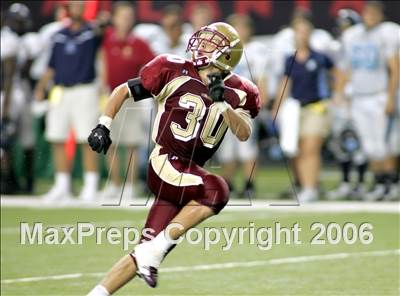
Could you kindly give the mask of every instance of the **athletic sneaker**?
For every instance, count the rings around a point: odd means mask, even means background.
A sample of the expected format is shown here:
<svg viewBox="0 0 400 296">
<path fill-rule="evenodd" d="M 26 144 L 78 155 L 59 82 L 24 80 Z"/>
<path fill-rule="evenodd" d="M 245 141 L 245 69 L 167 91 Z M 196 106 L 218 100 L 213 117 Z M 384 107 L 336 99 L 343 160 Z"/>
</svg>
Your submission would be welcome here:
<svg viewBox="0 0 400 296">
<path fill-rule="evenodd" d="M 300 204 L 305 203 L 316 201 L 318 198 L 318 190 L 313 188 L 304 188 L 306 189 L 302 189 L 298 195 L 298 199 Z"/>
<path fill-rule="evenodd" d="M 139 244 L 135 247 L 134 254 L 135 259 L 137 267 L 137 273 L 149 286 L 153 288 L 157 286 L 158 269 L 165 255 L 165 253 L 159 250 L 151 241 L 147 241 Z"/>
<path fill-rule="evenodd" d="M 94 187 L 90 186 L 84 186 L 81 191 L 80 196 L 79 194 L 79 199 L 85 203 L 94 203 L 97 199 L 98 195 L 98 191 Z"/>
<path fill-rule="evenodd" d="M 369 192 L 364 195 L 364 200 L 367 201 L 375 201 L 382 200 L 386 190 L 385 189 L 385 185 L 381 184 L 376 184 L 372 191 Z"/>
<path fill-rule="evenodd" d="M 72 197 L 71 191 L 61 187 L 62 186 L 56 186 L 54 185 L 50 190 L 49 192 L 42 196 L 42 200 L 46 203 L 53 203 L 57 202 L 58 203 L 63 202 L 67 202 L 71 200 L 71 195 Z"/>
<path fill-rule="evenodd" d="M 400 198 L 400 194 L 399 185 L 397 184 L 392 184 L 384 195 L 383 198 L 384 200 L 389 201 L 399 200 Z"/>
<path fill-rule="evenodd" d="M 350 198 L 356 200 L 363 200 L 365 195 L 367 191 L 365 185 L 363 184 L 357 184 L 352 190 L 351 195 L 350 193 Z"/>
<path fill-rule="evenodd" d="M 337 188 L 333 190 L 328 192 L 326 196 L 327 196 L 327 199 L 332 200 L 334 200 L 348 198 L 352 192 L 351 184 L 347 182 L 342 182 Z"/>
<path fill-rule="evenodd" d="M 126 183 L 124 187 L 123 186 L 123 190 L 121 202 L 122 205 L 128 205 L 132 204 L 136 196 L 136 191 L 134 186 L 133 183 Z M 119 200 L 121 196 L 122 188 L 121 188 L 119 193 L 118 196 L 118 200 Z"/>
<path fill-rule="evenodd" d="M 245 199 L 250 199 L 255 198 L 255 193 L 254 184 L 252 182 L 248 182 L 243 190 L 241 194 L 241 197 Z"/>
<path fill-rule="evenodd" d="M 109 182 L 104 188 L 101 193 L 100 195 L 102 199 L 114 199 L 120 196 L 121 192 L 121 187 L 112 182 Z"/>
</svg>

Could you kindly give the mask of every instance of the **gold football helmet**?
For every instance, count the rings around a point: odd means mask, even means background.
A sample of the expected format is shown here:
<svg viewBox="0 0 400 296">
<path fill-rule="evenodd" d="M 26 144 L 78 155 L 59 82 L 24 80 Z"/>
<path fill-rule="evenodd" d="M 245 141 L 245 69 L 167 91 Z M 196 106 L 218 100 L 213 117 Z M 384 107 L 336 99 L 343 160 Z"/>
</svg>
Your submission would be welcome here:
<svg viewBox="0 0 400 296">
<path fill-rule="evenodd" d="M 193 34 L 188 43 L 187 50 L 192 52 L 192 59 L 195 66 L 199 68 L 203 68 L 207 67 L 211 64 L 224 71 L 231 71 L 239 62 L 241 58 L 243 50 L 243 45 L 236 30 L 229 24 L 222 22 L 216 22 L 202 28 Z"/>
</svg>

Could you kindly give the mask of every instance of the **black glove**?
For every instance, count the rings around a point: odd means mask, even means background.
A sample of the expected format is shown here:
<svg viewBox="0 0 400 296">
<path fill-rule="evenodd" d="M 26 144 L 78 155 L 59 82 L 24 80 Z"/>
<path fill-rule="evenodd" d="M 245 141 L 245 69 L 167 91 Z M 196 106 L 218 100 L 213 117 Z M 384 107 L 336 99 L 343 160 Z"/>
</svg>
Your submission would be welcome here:
<svg viewBox="0 0 400 296">
<path fill-rule="evenodd" d="M 91 132 L 91 133 L 88 138 L 88 143 L 92 150 L 101 153 L 103 150 L 105 155 L 106 154 L 112 142 L 109 129 L 105 126 L 101 124 L 98 124 Z"/>
<path fill-rule="evenodd" d="M 210 82 L 208 86 L 209 97 L 215 102 L 223 102 L 224 100 L 224 84 L 222 76 L 222 73 L 216 72 L 218 73 L 212 73 L 207 75 L 208 79 L 209 77 Z"/>
</svg>

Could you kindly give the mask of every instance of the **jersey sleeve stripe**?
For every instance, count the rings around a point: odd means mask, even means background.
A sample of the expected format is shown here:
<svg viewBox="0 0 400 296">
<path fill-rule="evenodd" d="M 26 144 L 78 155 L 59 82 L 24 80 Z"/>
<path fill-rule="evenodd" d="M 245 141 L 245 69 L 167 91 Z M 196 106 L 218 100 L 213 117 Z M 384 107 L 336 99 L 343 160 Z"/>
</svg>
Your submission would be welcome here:
<svg viewBox="0 0 400 296">
<path fill-rule="evenodd" d="M 155 99 L 158 101 L 166 100 L 169 96 L 173 94 L 178 88 L 191 79 L 189 76 L 180 76 L 172 80 L 165 85 L 157 96 L 155 96 Z"/>
</svg>

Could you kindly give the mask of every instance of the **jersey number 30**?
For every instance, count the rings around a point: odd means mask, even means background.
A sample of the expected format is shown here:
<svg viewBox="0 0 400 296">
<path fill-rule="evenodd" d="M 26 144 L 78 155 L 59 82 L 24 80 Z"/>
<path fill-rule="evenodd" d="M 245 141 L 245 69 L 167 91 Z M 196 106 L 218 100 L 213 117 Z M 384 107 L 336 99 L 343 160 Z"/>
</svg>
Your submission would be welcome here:
<svg viewBox="0 0 400 296">
<path fill-rule="evenodd" d="M 186 128 L 182 128 L 180 124 L 173 121 L 170 126 L 172 132 L 175 138 L 182 141 L 187 142 L 197 137 L 198 135 L 202 119 L 205 115 L 207 108 L 203 100 L 200 96 L 189 93 L 187 93 L 180 97 L 179 106 L 189 110 L 185 119 L 187 123 Z M 221 121 L 216 131 L 213 133 L 219 121 L 221 114 L 214 104 L 209 107 L 209 111 L 205 120 L 204 125 L 200 133 L 200 139 L 206 147 L 213 148 L 220 140 L 227 128 L 225 121 Z"/>
</svg>

